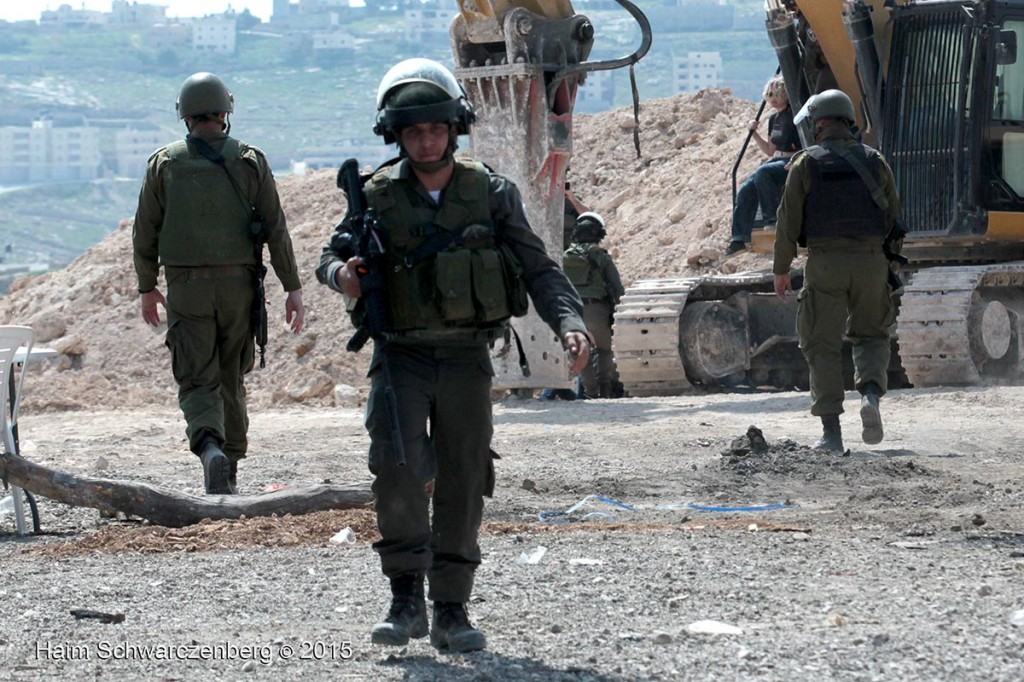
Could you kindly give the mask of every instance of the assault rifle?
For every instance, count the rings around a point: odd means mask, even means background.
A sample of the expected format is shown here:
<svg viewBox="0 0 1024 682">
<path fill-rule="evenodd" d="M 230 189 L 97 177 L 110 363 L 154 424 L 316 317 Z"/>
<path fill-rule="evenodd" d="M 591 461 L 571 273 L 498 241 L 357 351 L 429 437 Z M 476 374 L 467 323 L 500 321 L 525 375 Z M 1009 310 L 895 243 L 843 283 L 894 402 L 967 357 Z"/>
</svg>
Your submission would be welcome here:
<svg viewBox="0 0 1024 682">
<path fill-rule="evenodd" d="M 370 337 L 374 340 L 378 352 L 383 381 L 385 401 L 397 466 L 404 466 L 406 461 L 398 411 L 397 398 L 393 387 L 386 349 L 388 339 L 389 315 L 384 258 L 385 249 L 380 232 L 380 224 L 375 212 L 366 205 L 359 174 L 359 165 L 357 159 L 351 158 L 343 163 L 337 175 L 337 185 L 345 193 L 348 203 L 347 225 L 352 235 L 355 255 L 362 259 L 362 263 L 357 269 L 360 287 L 360 296 L 364 314 L 358 329 L 346 345 L 348 352 L 358 352 Z"/>
<path fill-rule="evenodd" d="M 250 311 L 250 325 L 260 357 L 260 368 L 265 368 L 266 363 L 265 358 L 266 345 L 268 341 L 268 317 L 266 304 L 265 279 L 267 268 L 263 262 L 264 226 L 262 219 L 257 210 L 253 206 L 253 215 L 250 225 L 250 232 L 253 240 L 256 265 L 254 272 L 254 296 Z"/>
<path fill-rule="evenodd" d="M 900 277 L 893 269 L 891 264 L 904 265 L 908 264 L 908 259 L 895 250 L 897 242 L 903 239 L 907 233 L 901 218 L 897 218 L 889 229 L 884 238 L 883 245 L 883 253 L 890 263 L 890 267 L 888 271 L 888 282 L 894 293 L 900 291 L 903 287 L 903 283 Z"/>
</svg>

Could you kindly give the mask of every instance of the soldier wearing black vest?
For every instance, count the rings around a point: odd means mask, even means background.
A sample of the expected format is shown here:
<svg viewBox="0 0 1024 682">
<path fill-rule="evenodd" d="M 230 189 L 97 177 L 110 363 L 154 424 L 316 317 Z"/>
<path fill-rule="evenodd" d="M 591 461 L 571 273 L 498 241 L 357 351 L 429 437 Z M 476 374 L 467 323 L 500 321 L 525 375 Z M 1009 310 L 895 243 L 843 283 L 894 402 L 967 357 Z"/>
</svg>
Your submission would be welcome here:
<svg viewBox="0 0 1024 682">
<path fill-rule="evenodd" d="M 170 348 L 172 372 L 179 389 L 179 403 L 186 421 L 190 449 L 201 458 L 207 494 L 236 494 L 238 461 L 246 456 L 248 419 L 246 411 L 244 377 L 254 366 L 255 343 L 251 321 L 257 259 L 252 230 L 253 220 L 263 219 L 263 238 L 269 249 L 272 267 L 287 293 L 284 316 L 295 334 L 303 327 L 304 311 L 297 265 L 271 170 L 262 151 L 228 136 L 234 98 L 224 83 L 212 73 L 195 73 L 182 84 L 176 105 L 178 115 L 185 123 L 189 136 L 156 151 L 150 158 L 140 195 L 132 235 L 143 320 L 154 327 L 160 326 L 159 304 L 167 311 L 166 345 Z M 166 300 L 158 287 L 159 266 L 163 265 L 167 286 Z"/>
<path fill-rule="evenodd" d="M 458 135 L 467 133 L 475 116 L 460 85 L 448 69 L 429 59 L 409 59 L 390 68 L 379 86 L 376 133 L 399 147 L 400 157 L 381 166 L 363 183 L 366 202 L 381 221 L 390 327 L 374 341 L 366 422 L 371 441 L 369 461 L 381 540 L 374 545 L 391 585 L 392 601 L 387 617 L 371 630 L 372 643 L 400 646 L 428 634 L 424 586 L 426 575 L 433 607 L 429 638 L 436 648 L 456 652 L 480 650 L 487 646 L 484 634 L 470 624 L 466 608 L 481 555 L 477 537 L 485 498 L 493 493 L 490 344 L 505 333 L 509 316 L 525 314 L 525 293 L 573 357 L 570 370 L 577 374 L 588 359 L 590 344 L 582 318 L 582 302 L 527 221 L 517 186 L 477 162 L 454 159 Z M 355 301 L 354 320 L 364 314 L 358 268 L 364 261 L 354 253 L 347 215 L 323 250 L 317 280 Z M 397 463 L 391 434 L 384 365 L 395 395 L 406 465 Z"/>
<path fill-rule="evenodd" d="M 876 445 L 884 438 L 878 400 L 886 392 L 890 350 L 889 329 L 894 320 L 893 293 L 888 283 L 889 262 L 883 250 L 886 234 L 902 212 L 892 172 L 879 152 L 858 142 L 851 131 L 856 116 L 850 98 L 839 90 L 828 90 L 810 98 L 797 115 L 796 124 L 811 118 L 817 144 L 793 157 L 778 215 L 774 255 L 775 291 L 781 299 L 791 289 L 790 268 L 799 244 L 808 248 L 803 287 L 798 296 L 798 330 L 800 345 L 810 369 L 811 413 L 821 418 L 824 434 L 813 447 L 843 453 L 840 419 L 844 396 L 841 355 L 844 332 L 852 344 L 856 388 L 862 395 L 860 412 L 863 442 Z"/>
</svg>

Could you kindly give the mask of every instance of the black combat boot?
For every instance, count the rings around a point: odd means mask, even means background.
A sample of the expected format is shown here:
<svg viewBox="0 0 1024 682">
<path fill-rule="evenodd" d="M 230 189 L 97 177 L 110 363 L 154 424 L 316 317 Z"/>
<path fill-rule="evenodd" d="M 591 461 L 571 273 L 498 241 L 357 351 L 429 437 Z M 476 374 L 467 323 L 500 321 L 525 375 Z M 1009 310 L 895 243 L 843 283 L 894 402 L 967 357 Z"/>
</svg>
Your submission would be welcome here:
<svg viewBox="0 0 1024 682">
<path fill-rule="evenodd" d="M 230 490 L 230 494 L 238 494 L 237 477 L 238 461 L 230 461 L 228 479 L 228 485 Z"/>
<path fill-rule="evenodd" d="M 842 442 L 841 428 L 839 415 L 823 415 L 820 417 L 823 428 L 823 435 L 811 447 L 815 449 L 820 449 L 832 452 L 843 453 L 845 449 Z"/>
<path fill-rule="evenodd" d="M 210 494 L 233 494 L 229 483 L 230 469 L 230 462 L 222 450 L 220 445 L 214 437 L 206 436 L 201 445 L 198 453 L 204 470 L 205 493 Z"/>
<path fill-rule="evenodd" d="M 431 644 L 437 649 L 457 653 L 483 650 L 486 646 L 486 638 L 483 632 L 474 628 L 469 621 L 467 612 L 464 604 L 457 602 L 435 602 L 433 606 L 433 615 L 430 633 Z"/>
<path fill-rule="evenodd" d="M 883 439 L 883 430 L 879 407 L 879 402 L 882 392 L 879 386 L 874 382 L 869 382 L 862 389 L 863 394 L 861 402 L 860 415 L 863 427 L 862 436 L 863 442 L 870 445 L 879 444 Z"/>
<path fill-rule="evenodd" d="M 380 645 L 405 646 L 411 638 L 417 639 L 425 637 L 428 633 L 428 627 L 424 591 L 424 577 L 422 573 L 406 573 L 391 579 L 392 600 L 388 614 L 383 621 L 375 624 L 371 632 L 371 643 Z"/>
</svg>

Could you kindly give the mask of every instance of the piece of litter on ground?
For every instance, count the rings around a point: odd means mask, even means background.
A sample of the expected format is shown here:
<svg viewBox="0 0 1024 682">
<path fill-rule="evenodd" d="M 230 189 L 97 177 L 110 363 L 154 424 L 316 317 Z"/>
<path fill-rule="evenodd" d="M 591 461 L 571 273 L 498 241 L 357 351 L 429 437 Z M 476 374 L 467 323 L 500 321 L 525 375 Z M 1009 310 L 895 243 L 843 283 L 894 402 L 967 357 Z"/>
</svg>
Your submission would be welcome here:
<svg viewBox="0 0 1024 682">
<path fill-rule="evenodd" d="M 701 620 L 692 623 L 687 626 L 687 631 L 693 634 L 724 635 L 743 635 L 742 629 L 736 626 L 721 622 L 712 620 Z"/>
<path fill-rule="evenodd" d="M 918 541 L 914 542 L 906 541 L 896 541 L 894 542 L 886 543 L 892 546 L 904 549 L 915 550 L 921 550 L 926 549 L 931 545 L 939 544 L 939 541 Z"/>
<path fill-rule="evenodd" d="M 602 560 L 590 558 L 574 558 L 569 561 L 570 566 L 571 565 L 600 566 L 604 563 Z"/>
<path fill-rule="evenodd" d="M 547 548 L 543 546 L 539 546 L 528 552 L 522 552 L 516 561 L 517 565 L 531 565 L 538 564 L 545 554 L 546 554 Z"/>
<path fill-rule="evenodd" d="M 355 544 L 355 535 L 351 527 L 346 527 L 330 538 L 330 542 L 341 544 Z"/>
</svg>

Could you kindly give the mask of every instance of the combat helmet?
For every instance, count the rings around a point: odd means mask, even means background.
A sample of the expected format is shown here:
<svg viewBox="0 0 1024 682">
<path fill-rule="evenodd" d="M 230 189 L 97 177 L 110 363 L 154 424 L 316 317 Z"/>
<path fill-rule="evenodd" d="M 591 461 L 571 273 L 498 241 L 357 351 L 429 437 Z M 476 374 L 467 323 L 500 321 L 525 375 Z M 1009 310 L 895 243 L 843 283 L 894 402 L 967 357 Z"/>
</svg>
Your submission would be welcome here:
<svg viewBox="0 0 1024 682">
<path fill-rule="evenodd" d="M 852 126 L 856 120 L 856 115 L 852 101 L 845 93 L 837 89 L 828 89 L 809 98 L 794 118 L 794 123 L 799 124 L 807 118 L 815 122 L 822 119 L 829 118 L 844 119 Z"/>
<path fill-rule="evenodd" d="M 176 103 L 176 109 L 179 119 L 204 115 L 222 113 L 229 114 L 233 112 L 233 95 L 222 80 L 214 74 L 207 72 L 199 72 L 192 75 L 185 80 L 180 88 Z"/>
<path fill-rule="evenodd" d="M 595 212 L 588 211 L 579 215 L 572 230 L 572 241 L 577 242 L 598 242 L 606 236 L 605 224 L 602 216 Z"/>
<path fill-rule="evenodd" d="M 373 132 L 383 137 L 385 143 L 390 144 L 397 142 L 397 131 L 404 127 L 421 123 L 448 122 L 452 127 L 454 136 L 468 134 L 470 125 L 475 121 L 475 114 L 464 91 L 452 73 L 443 65 L 435 61 L 423 58 L 412 58 L 400 62 L 389 69 L 379 84 L 377 95 L 377 117 Z"/>
</svg>

